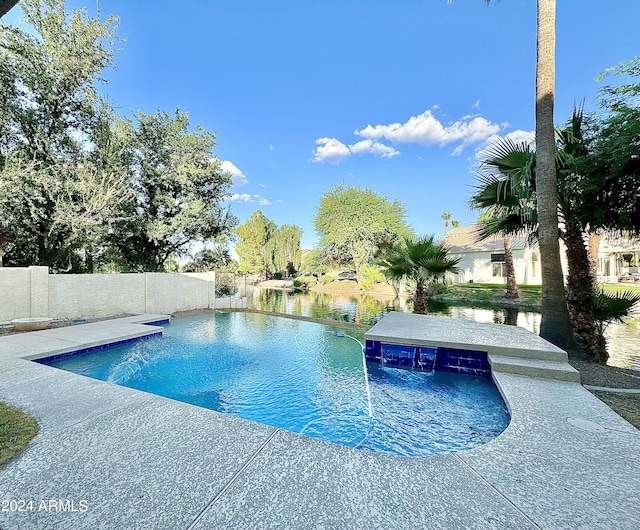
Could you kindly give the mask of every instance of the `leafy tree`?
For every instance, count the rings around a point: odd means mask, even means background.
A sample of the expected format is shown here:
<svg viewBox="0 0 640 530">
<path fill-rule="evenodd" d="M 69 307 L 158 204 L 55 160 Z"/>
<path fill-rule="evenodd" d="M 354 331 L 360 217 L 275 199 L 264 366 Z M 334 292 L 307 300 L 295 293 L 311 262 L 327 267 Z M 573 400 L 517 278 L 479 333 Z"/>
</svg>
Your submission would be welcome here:
<svg viewBox="0 0 640 530">
<path fill-rule="evenodd" d="M 203 249 L 199 251 L 194 255 L 193 259 L 186 263 L 182 268 L 182 272 L 203 272 L 221 270 L 226 270 L 233 261 L 228 248 L 224 243 L 215 243 L 212 247 Z"/>
<path fill-rule="evenodd" d="M 330 263 L 325 253 L 319 249 L 315 249 L 308 252 L 302 259 L 302 263 L 299 272 L 303 274 L 309 274 L 318 278 L 333 268 L 333 264 Z"/>
<path fill-rule="evenodd" d="M 267 243 L 266 253 L 267 259 L 267 270 L 275 272 L 294 271 L 299 269 L 301 264 L 301 255 L 300 242 L 302 234 L 302 229 L 296 225 L 284 225 L 276 228 Z"/>
<path fill-rule="evenodd" d="M 588 200 L 599 213 L 598 225 L 608 228 L 640 232 L 640 165 L 640 80 L 640 55 L 634 59 L 623 63 L 616 68 L 608 70 L 604 75 L 611 73 L 615 76 L 628 76 L 627 82 L 619 86 L 604 88 L 600 94 L 600 101 L 605 111 L 602 115 L 593 117 L 588 135 L 590 140 L 590 152 L 580 169 L 581 174 L 587 177 L 585 189 Z"/>
<path fill-rule="evenodd" d="M 404 206 L 398 201 L 391 201 L 369 189 L 364 189 L 357 187 L 346 187 L 341 184 L 330 189 L 322 195 L 314 219 L 315 228 L 320 238 L 320 246 L 329 258 L 343 264 L 353 262 L 359 286 L 362 280 L 362 266 L 367 263 L 372 263 L 377 249 L 380 245 L 389 245 L 399 240 L 401 236 L 409 235 L 411 231 L 405 220 L 406 212 Z"/>
<path fill-rule="evenodd" d="M 278 227 L 259 210 L 253 212 L 249 219 L 235 230 L 235 234 L 238 238 L 235 249 L 240 259 L 239 271 L 249 274 L 262 274 L 266 276 L 268 270 L 267 263 L 272 261 L 272 259 L 267 260 L 267 254 L 269 241 L 273 238 Z"/>
<path fill-rule="evenodd" d="M 136 196 L 123 204 L 120 209 L 121 218 L 113 224 L 108 241 L 120 254 L 122 259 L 132 271 L 163 271 L 169 256 L 186 254 L 189 244 L 229 235 L 238 220 L 220 203 L 227 196 L 231 181 L 230 175 L 221 169 L 221 164 L 212 153 L 216 135 L 198 126 L 190 132 L 188 115 L 177 108 L 173 115 L 160 110 L 154 115 L 138 112 L 136 127 L 131 126 L 130 147 L 133 154 L 133 178 L 131 184 Z"/>
<path fill-rule="evenodd" d="M 383 268 L 385 276 L 390 279 L 397 280 L 408 279 L 414 281 L 416 286 L 413 298 L 414 306 L 413 313 L 425 314 L 427 306 L 427 285 L 434 282 L 439 278 L 444 278 L 445 272 L 455 272 L 460 258 L 449 258 L 446 248 L 441 245 L 434 243 L 434 236 L 424 236 L 414 240 L 405 236 L 401 241 L 382 250 L 377 261 Z"/>
<path fill-rule="evenodd" d="M 235 233 L 238 238 L 236 246 L 236 252 L 240 258 L 240 270 L 250 274 L 261 274 L 268 279 L 273 275 L 299 269 L 301 264 L 301 256 L 300 241 L 303 229 L 295 225 L 283 225 L 279 227 L 259 210 L 256 210 L 245 223 L 237 228 Z"/>
<path fill-rule="evenodd" d="M 110 66 L 114 54 L 118 19 L 110 16 L 105 22 L 89 17 L 85 9 L 76 9 L 68 18 L 64 12 L 64 2 L 60 0 L 26 0 L 20 4 L 31 31 L 4 27 L 0 39 L 0 93 L 3 103 L 0 107 L 0 182 L 3 192 L 0 202 L 0 212 L 16 235 L 16 241 L 8 258 L 12 265 L 48 265 L 54 270 L 78 270 L 81 266 L 78 252 L 85 247 L 87 238 L 96 236 L 97 229 L 114 205 L 126 195 L 122 180 L 102 171 L 89 154 L 87 145 L 100 119 L 100 107 L 96 87 L 102 70 Z"/>
</svg>

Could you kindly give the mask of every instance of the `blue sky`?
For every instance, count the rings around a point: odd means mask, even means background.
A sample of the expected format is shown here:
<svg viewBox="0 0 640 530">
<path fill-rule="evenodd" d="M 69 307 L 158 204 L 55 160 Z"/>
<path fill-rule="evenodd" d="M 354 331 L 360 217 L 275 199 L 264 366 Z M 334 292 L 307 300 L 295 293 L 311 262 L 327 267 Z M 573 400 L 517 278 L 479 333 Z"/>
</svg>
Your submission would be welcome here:
<svg viewBox="0 0 640 530">
<path fill-rule="evenodd" d="M 180 107 L 189 113 L 191 121 L 217 133 L 216 154 L 234 174 L 232 209 L 243 223 L 256 208 L 278 224 L 298 224 L 303 230 L 302 246 L 310 249 L 317 240 L 312 219 L 322 193 L 338 183 L 367 187 L 406 206 L 408 221 L 418 234 L 443 234 L 442 213 L 446 211 L 463 224 L 471 223 L 477 216 L 466 207 L 474 179 L 473 167 L 477 154 L 494 135 L 512 134 L 524 139 L 534 128 L 535 41 L 536 0 L 500 0 L 488 6 L 481 0 L 329 0 L 314 2 L 301 0 L 131 1 L 101 0 L 100 14 L 121 16 L 120 36 L 126 39 L 102 90 L 123 115 Z M 596 109 L 595 97 L 601 84 L 594 80 L 600 72 L 640 53 L 640 2 L 636 0 L 558 0 L 557 21 L 556 124 L 569 118 L 573 105 L 584 100 L 587 111 Z M 96 11 L 96 2 L 67 1 L 68 7 L 86 6 L 92 16 Z M 3 20 L 14 25 L 21 12 L 15 7 Z"/>
</svg>

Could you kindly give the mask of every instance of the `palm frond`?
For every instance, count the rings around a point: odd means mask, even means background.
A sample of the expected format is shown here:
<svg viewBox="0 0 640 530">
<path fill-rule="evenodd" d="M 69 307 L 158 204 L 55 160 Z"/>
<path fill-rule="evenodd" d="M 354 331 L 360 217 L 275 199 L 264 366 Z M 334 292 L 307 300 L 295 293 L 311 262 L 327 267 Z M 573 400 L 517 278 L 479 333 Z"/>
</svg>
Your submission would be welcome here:
<svg viewBox="0 0 640 530">
<path fill-rule="evenodd" d="M 608 293 L 601 289 L 594 294 L 594 316 L 603 329 L 613 321 L 623 323 L 625 318 L 637 310 L 640 303 L 640 291 L 635 291 L 629 290 L 622 292 Z"/>
</svg>

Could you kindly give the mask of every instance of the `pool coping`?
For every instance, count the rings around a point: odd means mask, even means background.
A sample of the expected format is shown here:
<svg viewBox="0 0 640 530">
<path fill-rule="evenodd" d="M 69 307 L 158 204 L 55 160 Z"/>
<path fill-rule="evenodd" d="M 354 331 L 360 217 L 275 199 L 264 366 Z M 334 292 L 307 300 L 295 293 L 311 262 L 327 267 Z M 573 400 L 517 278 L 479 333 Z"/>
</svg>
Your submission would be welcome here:
<svg viewBox="0 0 640 530">
<path fill-rule="evenodd" d="M 160 321 L 167 315 L 137 315 L 130 317 L 0 337 L 0 399 L 30 412 L 39 422 L 42 430 L 20 456 L 0 470 L 0 500 L 14 500 L 55 501 L 53 509 L 0 512 L 0 528 L 36 528 L 153 527 L 195 529 L 215 527 L 287 527 L 416 528 L 634 528 L 640 518 L 640 508 L 632 493 L 640 490 L 640 477 L 632 470 L 640 468 L 640 433 L 576 382 L 495 371 L 491 374 L 513 415 L 509 427 L 492 442 L 468 451 L 427 457 L 400 457 L 374 454 L 339 446 L 176 401 L 69 373 L 27 360 L 157 333 L 159 328 L 146 324 Z"/>
</svg>

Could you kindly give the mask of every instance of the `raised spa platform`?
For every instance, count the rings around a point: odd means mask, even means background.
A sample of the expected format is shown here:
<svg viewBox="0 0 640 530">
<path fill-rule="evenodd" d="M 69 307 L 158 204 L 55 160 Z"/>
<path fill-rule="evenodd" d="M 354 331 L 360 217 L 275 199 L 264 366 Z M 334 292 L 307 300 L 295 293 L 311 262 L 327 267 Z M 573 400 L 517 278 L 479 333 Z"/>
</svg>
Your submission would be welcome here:
<svg viewBox="0 0 640 530">
<path fill-rule="evenodd" d="M 485 376 L 490 375 L 491 371 L 568 381 L 579 382 L 579 373 L 567 363 L 567 353 L 536 335 L 520 327 L 440 317 L 391 312 L 365 333 L 366 348 L 365 353 L 368 362 L 379 362 L 387 366 L 430 371 L 437 370 Z"/>
</svg>

